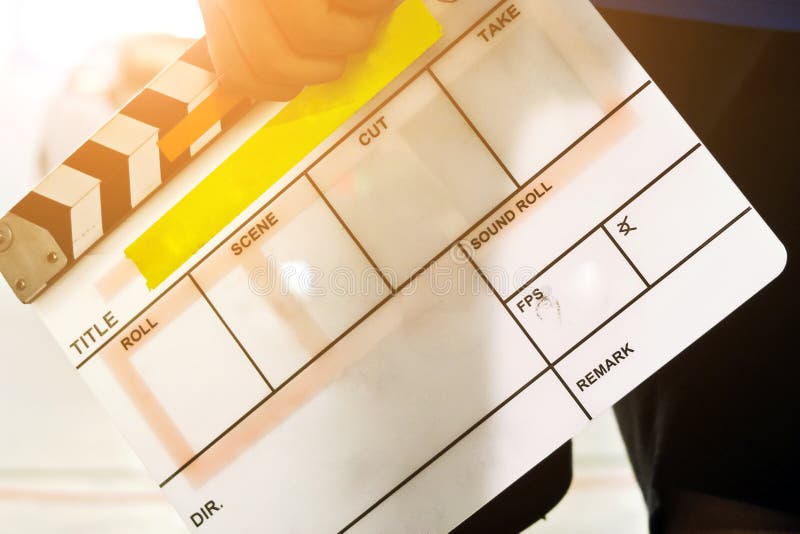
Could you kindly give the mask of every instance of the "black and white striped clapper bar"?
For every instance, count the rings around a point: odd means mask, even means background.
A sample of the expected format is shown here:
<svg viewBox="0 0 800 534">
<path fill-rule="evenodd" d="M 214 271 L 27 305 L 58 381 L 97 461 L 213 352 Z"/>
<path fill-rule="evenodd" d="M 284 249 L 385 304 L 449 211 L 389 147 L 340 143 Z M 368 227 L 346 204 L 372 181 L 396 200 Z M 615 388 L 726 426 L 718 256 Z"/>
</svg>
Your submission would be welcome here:
<svg viewBox="0 0 800 534">
<path fill-rule="evenodd" d="M 205 42 L 202 38 L 164 71 L 17 204 L 0 222 L 0 270 L 20 300 L 29 303 L 104 236 L 112 230 L 164 183 L 173 177 L 216 137 L 235 123 L 251 106 L 245 99 L 194 140 L 178 158 L 167 159 L 159 149 L 158 140 L 168 133 L 217 90 L 218 82 Z"/>
</svg>

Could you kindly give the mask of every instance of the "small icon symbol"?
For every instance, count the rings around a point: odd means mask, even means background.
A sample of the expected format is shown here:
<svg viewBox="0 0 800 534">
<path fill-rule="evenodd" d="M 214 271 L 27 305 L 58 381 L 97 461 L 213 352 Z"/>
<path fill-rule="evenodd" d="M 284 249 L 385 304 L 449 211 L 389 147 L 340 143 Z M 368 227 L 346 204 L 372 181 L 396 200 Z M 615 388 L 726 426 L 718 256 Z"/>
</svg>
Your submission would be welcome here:
<svg viewBox="0 0 800 534">
<path fill-rule="evenodd" d="M 625 236 L 628 236 L 632 232 L 637 230 L 638 228 L 631 225 L 628 221 L 628 216 L 626 215 L 621 223 L 618 223 L 617 226 L 619 230 L 619 233 L 621 233 Z"/>
</svg>

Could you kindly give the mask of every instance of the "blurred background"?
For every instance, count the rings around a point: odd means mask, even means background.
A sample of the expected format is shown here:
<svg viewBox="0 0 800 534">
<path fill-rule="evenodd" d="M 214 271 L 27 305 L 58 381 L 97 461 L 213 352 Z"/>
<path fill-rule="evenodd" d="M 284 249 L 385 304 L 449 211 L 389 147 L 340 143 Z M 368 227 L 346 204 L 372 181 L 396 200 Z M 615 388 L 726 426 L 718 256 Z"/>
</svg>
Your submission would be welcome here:
<svg viewBox="0 0 800 534">
<path fill-rule="evenodd" d="M 62 161 L 117 108 L 204 31 L 196 0 L 146 0 L 109 2 L 100 0 L 0 0 L 0 210 L 4 213 L 52 167 Z M 0 533 L 122 533 L 155 534 L 186 533 L 185 527 L 144 473 L 142 467 L 29 308 L 19 304 L 4 283 L 0 285 L 0 355 L 3 371 L 0 375 Z M 575 477 L 571 491 L 549 518 L 531 529 L 531 533 L 580 533 L 609 532 L 632 534 L 646 533 L 646 512 L 612 414 L 598 419 L 575 442 Z"/>
</svg>

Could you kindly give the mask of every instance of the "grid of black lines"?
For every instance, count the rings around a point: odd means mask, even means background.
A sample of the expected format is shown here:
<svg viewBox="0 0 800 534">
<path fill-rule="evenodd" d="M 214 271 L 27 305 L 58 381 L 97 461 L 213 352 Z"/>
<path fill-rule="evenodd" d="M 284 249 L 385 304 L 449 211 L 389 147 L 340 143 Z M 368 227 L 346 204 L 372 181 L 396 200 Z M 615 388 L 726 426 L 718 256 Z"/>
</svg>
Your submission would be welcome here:
<svg viewBox="0 0 800 534">
<path fill-rule="evenodd" d="M 505 204 L 533 182 L 634 99 L 652 83 L 647 81 L 523 184 L 519 183 L 446 88 L 430 69 L 442 56 L 472 32 L 508 0 L 503 0 L 495 5 L 466 31 L 380 104 L 368 115 L 266 203 L 262 208 L 229 235 L 235 235 L 299 181 L 305 179 L 310 183 L 377 273 L 382 272 L 309 174 L 309 170 L 349 138 L 409 85 L 425 74 L 431 76 L 474 133 L 481 141 L 515 186 L 515 190 L 495 206 L 401 285 L 394 288 L 382 273 L 383 281 L 390 293 L 280 385 L 274 387 L 259 368 L 191 274 L 200 265 L 228 241 L 223 241 L 195 264 L 180 278 L 77 366 L 80 369 L 176 286 L 187 278 L 190 279 L 268 387 L 271 392 L 244 414 L 226 430 L 181 466 L 161 483 L 160 488 L 165 486 L 232 431 L 282 389 L 365 321 L 380 308 L 455 247 L 459 248 L 482 279 L 548 366 L 460 435 L 345 526 L 340 532 L 348 530 L 487 420 L 548 373 L 554 374 L 587 418 L 592 417 L 558 372 L 556 366 L 594 335 L 750 211 L 750 207 L 727 224 L 678 264 L 653 283 L 648 283 L 614 239 L 609 237 L 631 266 L 644 281 L 646 288 L 621 309 L 605 320 L 585 337 L 553 361 L 547 358 L 507 305 L 516 296 L 581 244 L 596 231 L 605 229 L 605 225 L 645 191 L 669 173 L 699 148 L 698 143 L 623 205 L 507 298 L 503 299 L 461 244 L 463 240 Z"/>
<path fill-rule="evenodd" d="M 390 293 L 359 319 L 310 359 L 281 384 L 275 387 L 270 384 L 270 393 L 244 414 L 228 428 L 161 482 L 160 487 L 165 486 L 207 452 L 276 394 L 311 366 L 391 299 L 403 290 L 455 247 L 481 224 L 522 190 L 529 186 L 548 169 L 637 96 L 650 85 L 649 80 L 593 126 L 577 140 L 527 181 L 517 186 L 515 181 L 515 190 L 491 209 L 473 225 L 400 285 L 393 287 L 384 277 L 384 281 Z M 291 182 L 252 217 L 255 217 L 266 209 L 285 192 L 299 181 L 304 179 L 309 181 L 376 271 L 380 272 L 375 263 L 306 171 Z M 587 418 L 591 420 L 591 415 L 568 386 L 553 365 L 544 355 L 524 328 L 522 328 L 515 316 L 511 314 L 512 319 L 517 323 L 547 366 L 546 371 L 553 372 Z M 377 113 L 395 94 L 366 118 L 341 141 L 349 138 L 353 133 Z M 212 254 L 227 242 L 227 239 L 191 268 L 185 276 L 187 277 Z M 133 323 L 155 303 L 157 299 L 129 322 Z M 251 218 L 229 235 L 233 236 L 249 223 Z M 226 329 L 233 334 L 222 318 L 219 317 Z M 252 364 L 252 357 L 242 348 L 245 354 Z M 506 304 L 500 297 L 500 302 L 508 309 Z M 322 158 L 308 168 L 313 168 Z M 168 288 L 159 298 L 167 294 Z M 420 73 L 428 72 L 428 67 Z M 236 339 L 237 344 L 241 347 L 241 343 Z M 182 278 L 174 283 L 180 283 Z M 121 331 L 127 329 L 127 324 Z"/>
<path fill-rule="evenodd" d="M 555 377 L 559 380 L 587 417 L 592 418 L 558 372 L 556 366 L 566 359 L 569 355 L 657 286 L 751 211 L 752 207 L 748 207 L 725 224 L 721 228 L 663 275 L 652 283 L 643 280 L 646 288 L 601 323 L 581 340 L 556 359 L 550 362 L 507 305 L 513 297 L 504 300 L 461 244 L 456 245 L 468 259 L 470 263 L 519 327 L 539 354 L 548 362 L 548 366 L 431 458 L 394 487 L 344 527 L 340 532 L 347 531 L 456 445 L 473 431 L 548 373 L 553 372 Z M 597 231 L 602 229 L 627 206 L 656 183 L 666 176 L 684 160 L 702 145 L 697 144 L 683 156 L 616 211 L 573 245 L 553 263 L 534 276 L 528 284 L 536 280 Z M 617 246 L 619 250 L 633 269 L 638 272 L 628 256 Z M 610 235 L 611 242 L 616 243 Z"/>
</svg>

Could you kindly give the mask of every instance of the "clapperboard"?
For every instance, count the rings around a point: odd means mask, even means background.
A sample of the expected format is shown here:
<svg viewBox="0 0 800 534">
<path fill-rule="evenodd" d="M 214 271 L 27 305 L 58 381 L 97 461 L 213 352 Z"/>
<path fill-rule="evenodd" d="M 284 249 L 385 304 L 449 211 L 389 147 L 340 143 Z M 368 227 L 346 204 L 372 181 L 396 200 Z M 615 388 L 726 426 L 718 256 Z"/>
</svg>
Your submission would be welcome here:
<svg viewBox="0 0 800 534">
<path fill-rule="evenodd" d="M 15 206 L 0 222 L 0 269 L 18 299 L 35 307 L 70 360 L 114 419 L 190 528 L 211 532 L 445 532 L 461 523 L 780 274 L 787 256 L 781 243 L 587 0 L 458 1 L 408 0 L 401 5 L 372 51 L 353 60 L 343 80 L 308 89 L 286 106 L 242 99 L 220 90 L 204 41 L 196 43 Z"/>
</svg>

